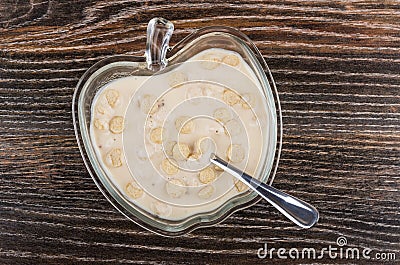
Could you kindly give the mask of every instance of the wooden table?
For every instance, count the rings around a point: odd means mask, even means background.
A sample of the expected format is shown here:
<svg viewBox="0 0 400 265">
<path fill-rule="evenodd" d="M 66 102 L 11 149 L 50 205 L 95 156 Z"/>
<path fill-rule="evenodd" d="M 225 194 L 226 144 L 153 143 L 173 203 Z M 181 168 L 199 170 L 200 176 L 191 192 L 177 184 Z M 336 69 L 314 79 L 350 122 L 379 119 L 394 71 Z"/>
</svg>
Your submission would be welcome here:
<svg viewBox="0 0 400 265">
<path fill-rule="evenodd" d="M 0 182 L 0 264 L 157 264 L 162 261 L 166 264 L 263 264 L 268 263 L 295 264 L 380 264 L 378 260 L 333 259 L 326 255 L 321 259 L 279 259 L 275 251 L 272 258 L 259 259 L 256 251 L 267 243 L 269 248 L 316 248 L 318 255 L 325 246 L 337 247 L 337 237 L 344 236 L 348 247 L 372 249 L 371 256 L 376 253 L 394 253 L 398 262 L 400 258 L 400 212 L 400 1 L 328 1 L 287 0 L 279 2 L 250 0 L 226 2 L 222 0 L 208 1 L 94 1 L 5 0 L 0 2 L 0 136 L 1 175 Z M 274 186 L 314 203 L 321 215 L 318 225 L 309 230 L 301 230 L 288 221 L 265 202 L 234 214 L 221 224 L 177 238 L 164 238 L 146 231 L 126 219 L 109 204 L 96 187 L 85 168 L 75 139 L 71 114 L 71 100 L 77 82 L 86 69 L 99 60 L 114 54 L 144 54 L 146 23 L 154 16 L 166 17 L 175 24 L 173 44 L 198 27 L 213 25 L 236 26 L 256 43 L 271 69 L 278 86 L 283 110 L 284 130 L 282 157 Z M 395 264 L 394 259 L 383 264 Z"/>
</svg>

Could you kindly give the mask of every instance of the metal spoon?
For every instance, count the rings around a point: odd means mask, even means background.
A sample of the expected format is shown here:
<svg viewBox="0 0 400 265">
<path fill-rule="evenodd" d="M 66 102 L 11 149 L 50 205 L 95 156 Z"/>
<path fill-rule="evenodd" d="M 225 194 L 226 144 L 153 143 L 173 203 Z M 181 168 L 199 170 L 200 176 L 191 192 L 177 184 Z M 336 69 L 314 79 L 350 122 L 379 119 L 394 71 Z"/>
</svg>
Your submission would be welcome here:
<svg viewBox="0 0 400 265">
<path fill-rule="evenodd" d="M 244 183 L 266 200 L 293 222 L 303 228 L 310 228 L 319 220 L 319 214 L 316 208 L 309 204 L 299 199 L 285 193 L 271 186 L 261 182 L 228 163 L 214 154 L 212 154 L 210 158 L 211 162 L 238 179 Z"/>
</svg>

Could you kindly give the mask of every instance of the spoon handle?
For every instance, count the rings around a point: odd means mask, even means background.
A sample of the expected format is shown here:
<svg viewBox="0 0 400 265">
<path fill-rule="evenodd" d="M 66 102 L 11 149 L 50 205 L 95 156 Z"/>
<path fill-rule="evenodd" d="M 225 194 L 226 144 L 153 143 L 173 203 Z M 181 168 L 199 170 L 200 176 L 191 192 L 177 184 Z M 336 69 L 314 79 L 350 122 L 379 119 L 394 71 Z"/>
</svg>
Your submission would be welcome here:
<svg viewBox="0 0 400 265">
<path fill-rule="evenodd" d="M 215 156 L 211 158 L 211 162 L 232 175 L 244 183 L 266 200 L 293 222 L 303 228 L 310 228 L 319 220 L 319 214 L 315 207 L 301 200 L 283 192 L 271 186 L 261 182 L 245 173 L 239 169 L 229 164 L 225 161 L 218 157 Z"/>
</svg>

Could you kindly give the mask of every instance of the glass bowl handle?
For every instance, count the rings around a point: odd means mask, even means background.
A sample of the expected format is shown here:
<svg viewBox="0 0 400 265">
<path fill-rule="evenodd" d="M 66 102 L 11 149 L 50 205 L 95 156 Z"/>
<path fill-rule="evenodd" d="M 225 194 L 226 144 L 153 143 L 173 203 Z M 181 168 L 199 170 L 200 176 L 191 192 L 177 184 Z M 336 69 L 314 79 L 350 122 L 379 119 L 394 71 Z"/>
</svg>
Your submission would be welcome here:
<svg viewBox="0 0 400 265">
<path fill-rule="evenodd" d="M 166 54 L 169 47 L 169 41 L 171 37 L 174 30 L 174 25 L 169 21 L 163 18 L 154 18 L 149 21 L 147 28 L 147 38 L 145 55 L 147 64 L 147 68 L 152 71 L 159 71 L 165 68 L 168 62 L 166 58 Z"/>
</svg>

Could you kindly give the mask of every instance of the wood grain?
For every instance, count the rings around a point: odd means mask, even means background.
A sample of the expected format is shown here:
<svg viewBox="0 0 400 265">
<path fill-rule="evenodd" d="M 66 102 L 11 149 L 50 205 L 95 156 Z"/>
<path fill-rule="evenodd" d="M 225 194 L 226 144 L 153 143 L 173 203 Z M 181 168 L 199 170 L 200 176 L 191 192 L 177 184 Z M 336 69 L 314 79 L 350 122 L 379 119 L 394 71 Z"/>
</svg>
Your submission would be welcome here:
<svg viewBox="0 0 400 265">
<path fill-rule="evenodd" d="M 265 243 L 274 248 L 313 247 L 319 250 L 331 244 L 335 247 L 337 236 L 345 236 L 350 247 L 370 247 L 373 251 L 394 252 L 400 261 L 400 212 L 400 1 L 343 1 L 289 0 L 277 2 L 252 0 L 238 1 L 143 1 L 103 0 L 94 1 L 6 0 L 0 2 L 0 158 L 0 264 L 229 264 L 255 264 L 273 262 L 257 259 L 256 251 Z M 79 78 L 89 66 L 107 56 L 117 54 L 144 54 L 146 23 L 154 16 L 161 16 L 173 21 L 176 29 L 171 42 L 176 42 L 196 28 L 212 25 L 225 25 L 239 28 L 255 42 L 272 70 L 281 97 L 284 125 L 282 158 L 274 186 L 314 203 L 322 215 L 319 224 L 311 230 L 298 229 L 264 202 L 235 214 L 224 222 L 211 228 L 198 230 L 188 235 L 172 239 L 160 237 L 144 230 L 124 218 L 102 197 L 85 169 L 74 136 L 71 114 L 72 95 Z M 278 260 L 275 255 L 274 262 L 285 264 L 379 264 L 379 261 L 328 259 Z M 383 264 L 395 264 L 393 260 Z"/>
</svg>

